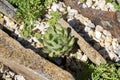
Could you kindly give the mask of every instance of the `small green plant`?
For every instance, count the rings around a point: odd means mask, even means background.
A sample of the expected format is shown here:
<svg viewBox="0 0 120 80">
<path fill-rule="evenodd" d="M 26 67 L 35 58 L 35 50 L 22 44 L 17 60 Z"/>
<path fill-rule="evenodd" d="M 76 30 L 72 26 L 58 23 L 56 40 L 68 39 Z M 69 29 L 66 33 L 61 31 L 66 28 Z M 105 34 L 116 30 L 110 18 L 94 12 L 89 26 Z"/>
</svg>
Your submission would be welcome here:
<svg viewBox="0 0 120 80">
<path fill-rule="evenodd" d="M 54 26 L 61 17 L 61 16 L 58 11 L 53 11 L 50 13 L 51 17 L 51 19 L 47 22 L 51 25 L 49 26 Z"/>
<path fill-rule="evenodd" d="M 68 30 L 63 29 L 60 25 L 61 24 L 56 24 L 52 27 L 49 27 L 47 31 L 44 36 L 43 43 L 44 47 L 44 51 L 49 54 L 49 57 L 57 57 L 64 56 L 68 54 L 72 48 L 72 46 L 74 43 L 74 38 L 69 35 L 67 31 Z"/>
<path fill-rule="evenodd" d="M 39 17 L 41 15 L 48 5 L 57 0 L 8 0 L 9 2 L 13 4 L 13 5 L 17 7 L 17 11 L 16 18 L 21 18 L 19 19 L 23 20 L 24 24 L 25 27 L 22 29 L 21 33 L 23 36 L 24 37 L 29 37 L 31 35 L 31 31 L 33 27 L 35 19 Z"/>
<path fill-rule="evenodd" d="M 64 56 L 68 54 L 72 48 L 72 46 L 74 43 L 74 38 L 70 36 L 67 30 L 62 28 L 60 24 L 58 24 L 58 20 L 59 20 L 61 16 L 60 16 L 59 12 L 55 11 L 56 12 L 52 11 L 50 15 L 51 15 L 51 19 L 47 22 L 51 25 L 50 26 L 46 32 L 45 33 L 43 37 L 44 39 L 43 38 L 42 42 L 44 46 L 44 52 L 49 54 L 47 55 L 50 57 L 59 57 Z"/>
<path fill-rule="evenodd" d="M 79 0 L 81 4 L 82 3 L 86 1 L 85 0 Z"/>
<path fill-rule="evenodd" d="M 92 74 L 92 80 L 120 80 L 120 64 L 102 64 L 102 65 L 94 67 L 94 72 Z"/>
<path fill-rule="evenodd" d="M 120 80 L 120 64 L 118 64 L 114 63 L 110 64 L 106 63 L 108 64 L 95 65 L 87 63 L 82 63 L 82 68 L 81 72 L 79 71 L 78 70 L 79 75 L 78 73 L 77 76 L 76 80 Z"/>
<path fill-rule="evenodd" d="M 108 2 L 112 3 L 116 10 L 119 11 L 120 11 L 120 4 L 115 2 L 118 0 L 106 0 L 106 2 Z"/>
</svg>

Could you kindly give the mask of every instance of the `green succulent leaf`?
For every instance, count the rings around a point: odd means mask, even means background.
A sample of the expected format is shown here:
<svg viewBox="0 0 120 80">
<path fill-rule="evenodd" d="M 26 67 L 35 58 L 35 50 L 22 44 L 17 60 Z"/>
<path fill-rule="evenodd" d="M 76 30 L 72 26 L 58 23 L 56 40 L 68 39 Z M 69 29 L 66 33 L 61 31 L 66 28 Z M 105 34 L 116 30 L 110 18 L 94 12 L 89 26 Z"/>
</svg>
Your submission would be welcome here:
<svg viewBox="0 0 120 80">
<path fill-rule="evenodd" d="M 54 53 L 50 53 L 49 56 L 50 57 L 54 57 Z"/>
<path fill-rule="evenodd" d="M 42 38 L 41 37 L 41 34 L 39 33 L 35 33 L 34 36 L 35 37 L 38 39 Z"/>
<path fill-rule="evenodd" d="M 73 38 L 71 38 L 68 42 L 68 46 L 72 46 L 74 43 L 75 39 Z"/>
</svg>

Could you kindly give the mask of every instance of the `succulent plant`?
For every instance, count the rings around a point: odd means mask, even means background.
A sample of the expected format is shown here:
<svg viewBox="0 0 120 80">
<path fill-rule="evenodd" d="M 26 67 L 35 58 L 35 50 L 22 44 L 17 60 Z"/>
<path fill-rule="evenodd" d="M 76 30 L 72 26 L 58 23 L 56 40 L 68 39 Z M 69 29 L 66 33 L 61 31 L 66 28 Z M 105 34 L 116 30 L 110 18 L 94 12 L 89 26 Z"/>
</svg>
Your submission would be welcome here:
<svg viewBox="0 0 120 80">
<path fill-rule="evenodd" d="M 92 80 L 120 80 L 120 64 L 115 64 L 111 63 L 113 64 L 102 64 L 98 66 L 95 67 L 93 72 L 92 73 Z"/>
<path fill-rule="evenodd" d="M 43 42 L 44 48 L 44 52 L 49 54 L 47 55 L 50 57 L 57 57 L 64 56 L 68 54 L 72 48 L 72 46 L 74 43 L 75 39 L 69 35 L 68 31 L 67 30 L 62 28 L 60 24 L 55 24 L 55 26 L 53 27 L 49 27 L 44 36 Z"/>
</svg>

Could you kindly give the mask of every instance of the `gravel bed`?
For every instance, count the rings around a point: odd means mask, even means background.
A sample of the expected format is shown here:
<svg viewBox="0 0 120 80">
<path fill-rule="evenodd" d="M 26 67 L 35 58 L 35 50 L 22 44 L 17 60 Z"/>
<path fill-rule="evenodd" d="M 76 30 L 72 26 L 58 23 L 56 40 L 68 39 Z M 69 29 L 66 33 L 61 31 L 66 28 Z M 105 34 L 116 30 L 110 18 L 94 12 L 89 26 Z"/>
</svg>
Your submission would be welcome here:
<svg viewBox="0 0 120 80">
<path fill-rule="evenodd" d="M 119 62 L 120 60 L 120 46 L 118 42 L 117 38 L 114 38 L 109 31 L 105 30 L 101 25 L 95 25 L 91 20 L 86 17 L 85 17 L 76 10 L 71 8 L 72 7 L 67 6 L 62 2 L 57 2 L 59 3 L 54 3 L 50 6 L 48 6 L 48 13 L 45 14 L 44 19 L 45 20 L 39 20 L 41 19 L 36 20 L 34 25 L 33 32 L 38 31 L 43 35 L 49 26 L 48 22 L 46 21 L 49 20 L 51 18 L 50 13 L 52 11 L 58 11 L 62 14 L 60 15 L 65 15 L 66 13 L 66 16 L 64 16 L 66 20 L 80 35 L 84 37 L 86 41 L 90 43 L 95 49 L 102 54 L 104 58 L 106 58 L 110 57 L 110 59 L 116 61 L 114 62 Z M 86 0 L 86 2 L 82 3 L 79 2 L 77 3 L 83 6 L 83 8 L 88 7 L 95 9 L 99 9 L 105 11 L 116 11 L 111 3 L 106 3 L 105 0 Z M 23 27 L 23 25 L 19 25 L 12 21 L 7 17 L 4 15 L 2 15 L 2 19 L 1 17 L 0 22 L 1 22 L 11 30 L 19 36 L 17 37 L 22 37 L 20 33 L 20 31 Z M 31 36 L 28 38 L 25 39 L 30 42 L 34 47 L 39 48 L 43 47 L 43 46 L 35 37 Z M 76 58 L 81 61 L 87 61 L 88 59 L 86 55 L 79 49 L 78 49 L 76 53 Z M 69 57 L 74 57 L 73 53 L 71 53 Z M 21 39 L 19 38 L 16 40 L 20 41 Z"/>
<path fill-rule="evenodd" d="M 5 64 L 0 63 L 0 80 L 27 80 L 21 75 L 20 75 L 9 69 L 10 68 L 4 65 Z"/>
<path fill-rule="evenodd" d="M 107 0 L 85 0 L 84 4 L 83 2 L 82 4 L 79 0 L 78 4 L 80 4 L 80 6 L 84 7 L 82 8 L 87 8 L 85 7 L 90 8 L 97 9 L 105 11 L 116 11 L 116 10 L 112 4 L 113 3 L 107 2 L 105 1 Z"/>
</svg>

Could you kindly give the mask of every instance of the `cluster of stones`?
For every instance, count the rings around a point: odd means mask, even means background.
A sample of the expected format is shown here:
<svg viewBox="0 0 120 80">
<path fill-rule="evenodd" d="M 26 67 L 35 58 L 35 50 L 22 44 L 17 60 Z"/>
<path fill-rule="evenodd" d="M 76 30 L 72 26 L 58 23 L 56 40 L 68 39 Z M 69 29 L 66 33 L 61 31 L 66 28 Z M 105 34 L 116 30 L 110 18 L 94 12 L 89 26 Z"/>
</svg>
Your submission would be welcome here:
<svg viewBox="0 0 120 80">
<path fill-rule="evenodd" d="M 90 8 L 97 9 L 105 11 L 116 11 L 114 7 L 111 3 L 107 2 L 105 1 L 107 0 L 87 0 L 83 3 L 82 4 L 83 9 L 84 8 L 89 7 Z M 79 1 L 78 4 L 81 4 Z"/>
<path fill-rule="evenodd" d="M 6 66 L 1 63 L 0 64 L 0 80 L 26 80 L 23 76 L 19 75 L 12 71 Z"/>
</svg>

